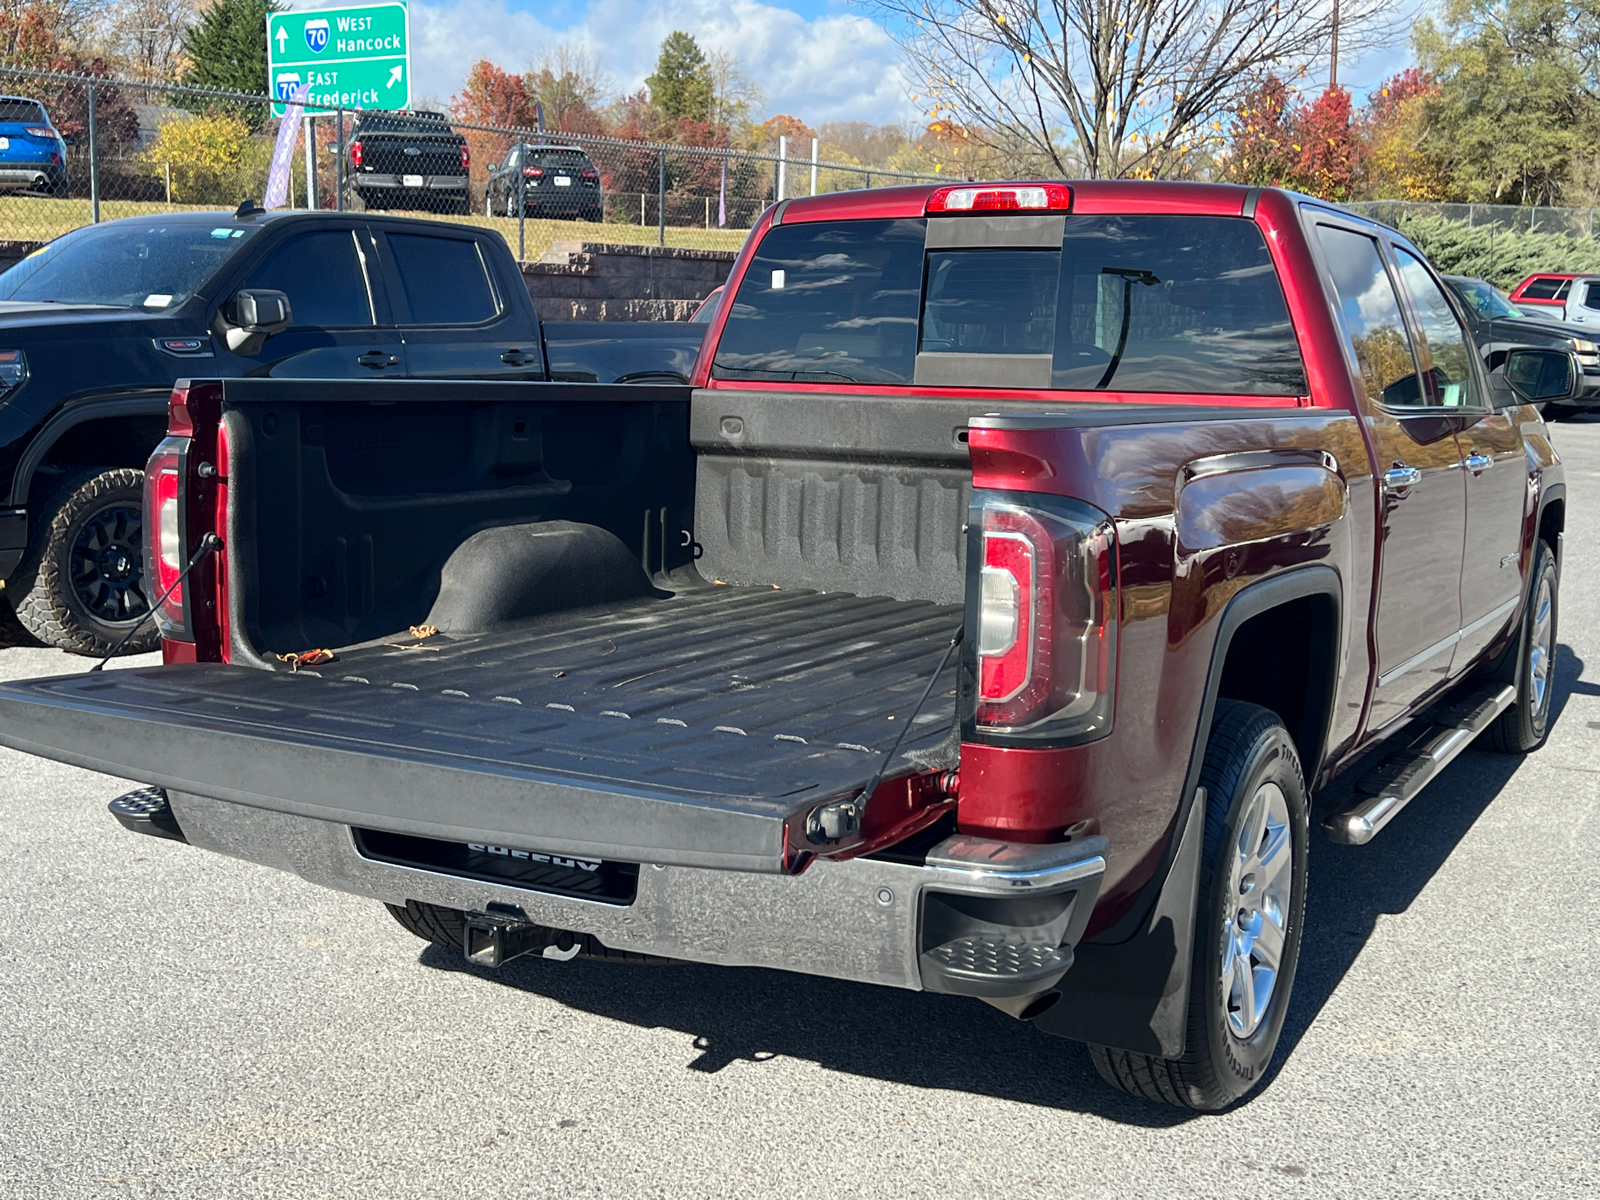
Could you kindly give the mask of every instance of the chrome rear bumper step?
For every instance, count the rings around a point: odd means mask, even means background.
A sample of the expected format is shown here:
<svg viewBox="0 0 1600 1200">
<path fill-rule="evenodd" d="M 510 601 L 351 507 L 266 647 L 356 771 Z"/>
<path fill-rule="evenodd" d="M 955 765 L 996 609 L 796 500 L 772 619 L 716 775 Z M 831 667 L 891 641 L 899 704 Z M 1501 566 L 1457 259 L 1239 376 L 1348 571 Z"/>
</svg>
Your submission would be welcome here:
<svg viewBox="0 0 1600 1200">
<path fill-rule="evenodd" d="M 1409 747 L 1386 758 L 1378 768 L 1359 782 L 1358 789 L 1369 794 L 1325 819 L 1322 827 L 1331 841 L 1346 845 L 1365 845 L 1377 834 L 1516 699 L 1516 687 L 1509 685 L 1477 695 L 1453 711 L 1456 720 L 1434 726 Z"/>
</svg>

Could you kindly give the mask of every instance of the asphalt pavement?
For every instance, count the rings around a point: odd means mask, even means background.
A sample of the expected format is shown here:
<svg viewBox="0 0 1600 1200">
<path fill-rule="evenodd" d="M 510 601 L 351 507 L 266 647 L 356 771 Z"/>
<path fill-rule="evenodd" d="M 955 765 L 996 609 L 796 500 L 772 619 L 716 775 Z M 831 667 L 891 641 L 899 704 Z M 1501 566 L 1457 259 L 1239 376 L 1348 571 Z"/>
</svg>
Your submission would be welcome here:
<svg viewBox="0 0 1600 1200">
<path fill-rule="evenodd" d="M 496 973 L 472 969 L 407 935 L 377 903 L 313 887 L 292 876 L 121 831 L 104 807 L 129 784 L 0 749 L 0 1198 L 361 1197 L 1059 1197 L 1600 1196 L 1600 528 L 1600 421 L 1554 427 L 1570 480 L 1554 731 L 1547 747 L 1525 760 L 1470 750 L 1368 848 L 1313 843 L 1306 949 L 1284 1039 L 1267 1088 L 1228 1114 L 1201 1117 L 1136 1101 L 1104 1086 L 1078 1046 L 1046 1037 L 977 1002 L 751 970 L 521 960 Z M 66 673 L 88 662 L 15 644 L 0 651 L 0 678 Z"/>
</svg>

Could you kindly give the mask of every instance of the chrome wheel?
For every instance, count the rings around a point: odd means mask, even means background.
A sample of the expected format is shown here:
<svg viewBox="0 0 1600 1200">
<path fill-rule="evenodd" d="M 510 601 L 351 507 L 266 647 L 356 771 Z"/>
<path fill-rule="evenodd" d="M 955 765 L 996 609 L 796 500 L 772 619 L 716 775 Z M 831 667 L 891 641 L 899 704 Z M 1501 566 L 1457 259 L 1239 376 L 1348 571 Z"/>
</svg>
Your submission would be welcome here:
<svg viewBox="0 0 1600 1200">
<path fill-rule="evenodd" d="M 1541 576 L 1533 614 L 1533 627 L 1529 642 L 1529 669 L 1528 676 L 1531 693 L 1531 712 L 1536 720 L 1544 714 L 1549 698 L 1549 679 L 1553 655 L 1553 597 L 1549 574 Z"/>
<path fill-rule="evenodd" d="M 1224 905 L 1223 947 L 1221 981 L 1230 1030 L 1242 1040 L 1254 1033 L 1266 1015 L 1278 979 L 1284 951 L 1293 885 L 1293 854 L 1288 803 L 1278 784 L 1264 781 L 1247 803 L 1234 849 Z"/>
</svg>

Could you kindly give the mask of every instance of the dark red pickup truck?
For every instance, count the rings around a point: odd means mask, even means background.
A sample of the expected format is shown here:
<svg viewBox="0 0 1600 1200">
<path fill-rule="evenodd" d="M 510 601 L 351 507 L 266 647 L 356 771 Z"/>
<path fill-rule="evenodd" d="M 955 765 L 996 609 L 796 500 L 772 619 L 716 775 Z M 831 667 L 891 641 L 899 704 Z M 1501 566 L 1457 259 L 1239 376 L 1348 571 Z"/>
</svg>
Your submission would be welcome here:
<svg viewBox="0 0 1600 1200">
<path fill-rule="evenodd" d="M 905 188 L 786 201 L 763 215 L 736 264 L 689 389 L 524 383 L 194 381 L 173 393 L 171 434 L 149 465 L 150 576 L 161 581 L 165 666 L 0 685 L 0 743 L 151 784 L 112 805 L 122 823 L 384 901 L 406 928 L 490 966 L 522 954 L 752 965 L 981 998 L 1046 1032 L 1087 1042 L 1106 1080 L 1148 1098 L 1209 1111 L 1234 1102 L 1262 1078 L 1281 1029 L 1299 954 L 1312 797 L 1337 774 L 1361 765 L 1358 799 L 1321 821 L 1336 842 L 1366 843 L 1478 734 L 1508 753 L 1534 750 L 1547 736 L 1565 489 L 1536 402 L 1569 398 L 1582 377 L 1565 351 L 1517 351 L 1488 375 L 1446 288 L 1399 234 L 1301 196 L 1232 186 L 1099 182 Z"/>
</svg>

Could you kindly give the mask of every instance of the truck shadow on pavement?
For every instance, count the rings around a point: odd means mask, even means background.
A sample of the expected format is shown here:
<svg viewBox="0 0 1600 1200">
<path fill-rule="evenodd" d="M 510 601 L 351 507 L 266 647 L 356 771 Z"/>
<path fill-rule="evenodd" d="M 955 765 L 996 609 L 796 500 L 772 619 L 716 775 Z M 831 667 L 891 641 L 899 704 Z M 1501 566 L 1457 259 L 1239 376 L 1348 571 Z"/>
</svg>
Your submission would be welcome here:
<svg viewBox="0 0 1600 1200">
<path fill-rule="evenodd" d="M 811 1061 L 829 1070 L 918 1087 L 974 1093 L 1046 1108 L 1092 1114 L 1126 1125 L 1153 1128 L 1175 1127 L 1200 1115 L 1134 1099 L 1101 1082 L 1081 1045 L 1050 1037 L 975 1000 L 891 989 L 751 968 L 693 966 L 634 967 L 582 960 L 565 963 L 523 958 L 495 972 L 467 967 L 456 952 L 430 945 L 419 958 L 429 968 L 475 974 L 488 981 L 540 995 L 571 1008 L 642 1027 L 675 1029 L 692 1036 L 695 1055 L 686 1069 L 713 1074 L 735 1062 L 759 1063 L 781 1056 Z M 1269 1085 L 1359 956 L 1381 915 L 1405 911 L 1516 771 L 1521 758 L 1469 750 L 1370 847 L 1340 848 L 1312 832 L 1306 942 L 1280 1046 L 1265 1081 Z M 1563 645 L 1558 656 L 1555 716 L 1576 684 L 1583 664 Z M 1338 784 L 1319 800 L 1313 821 L 1345 794 Z"/>
</svg>

